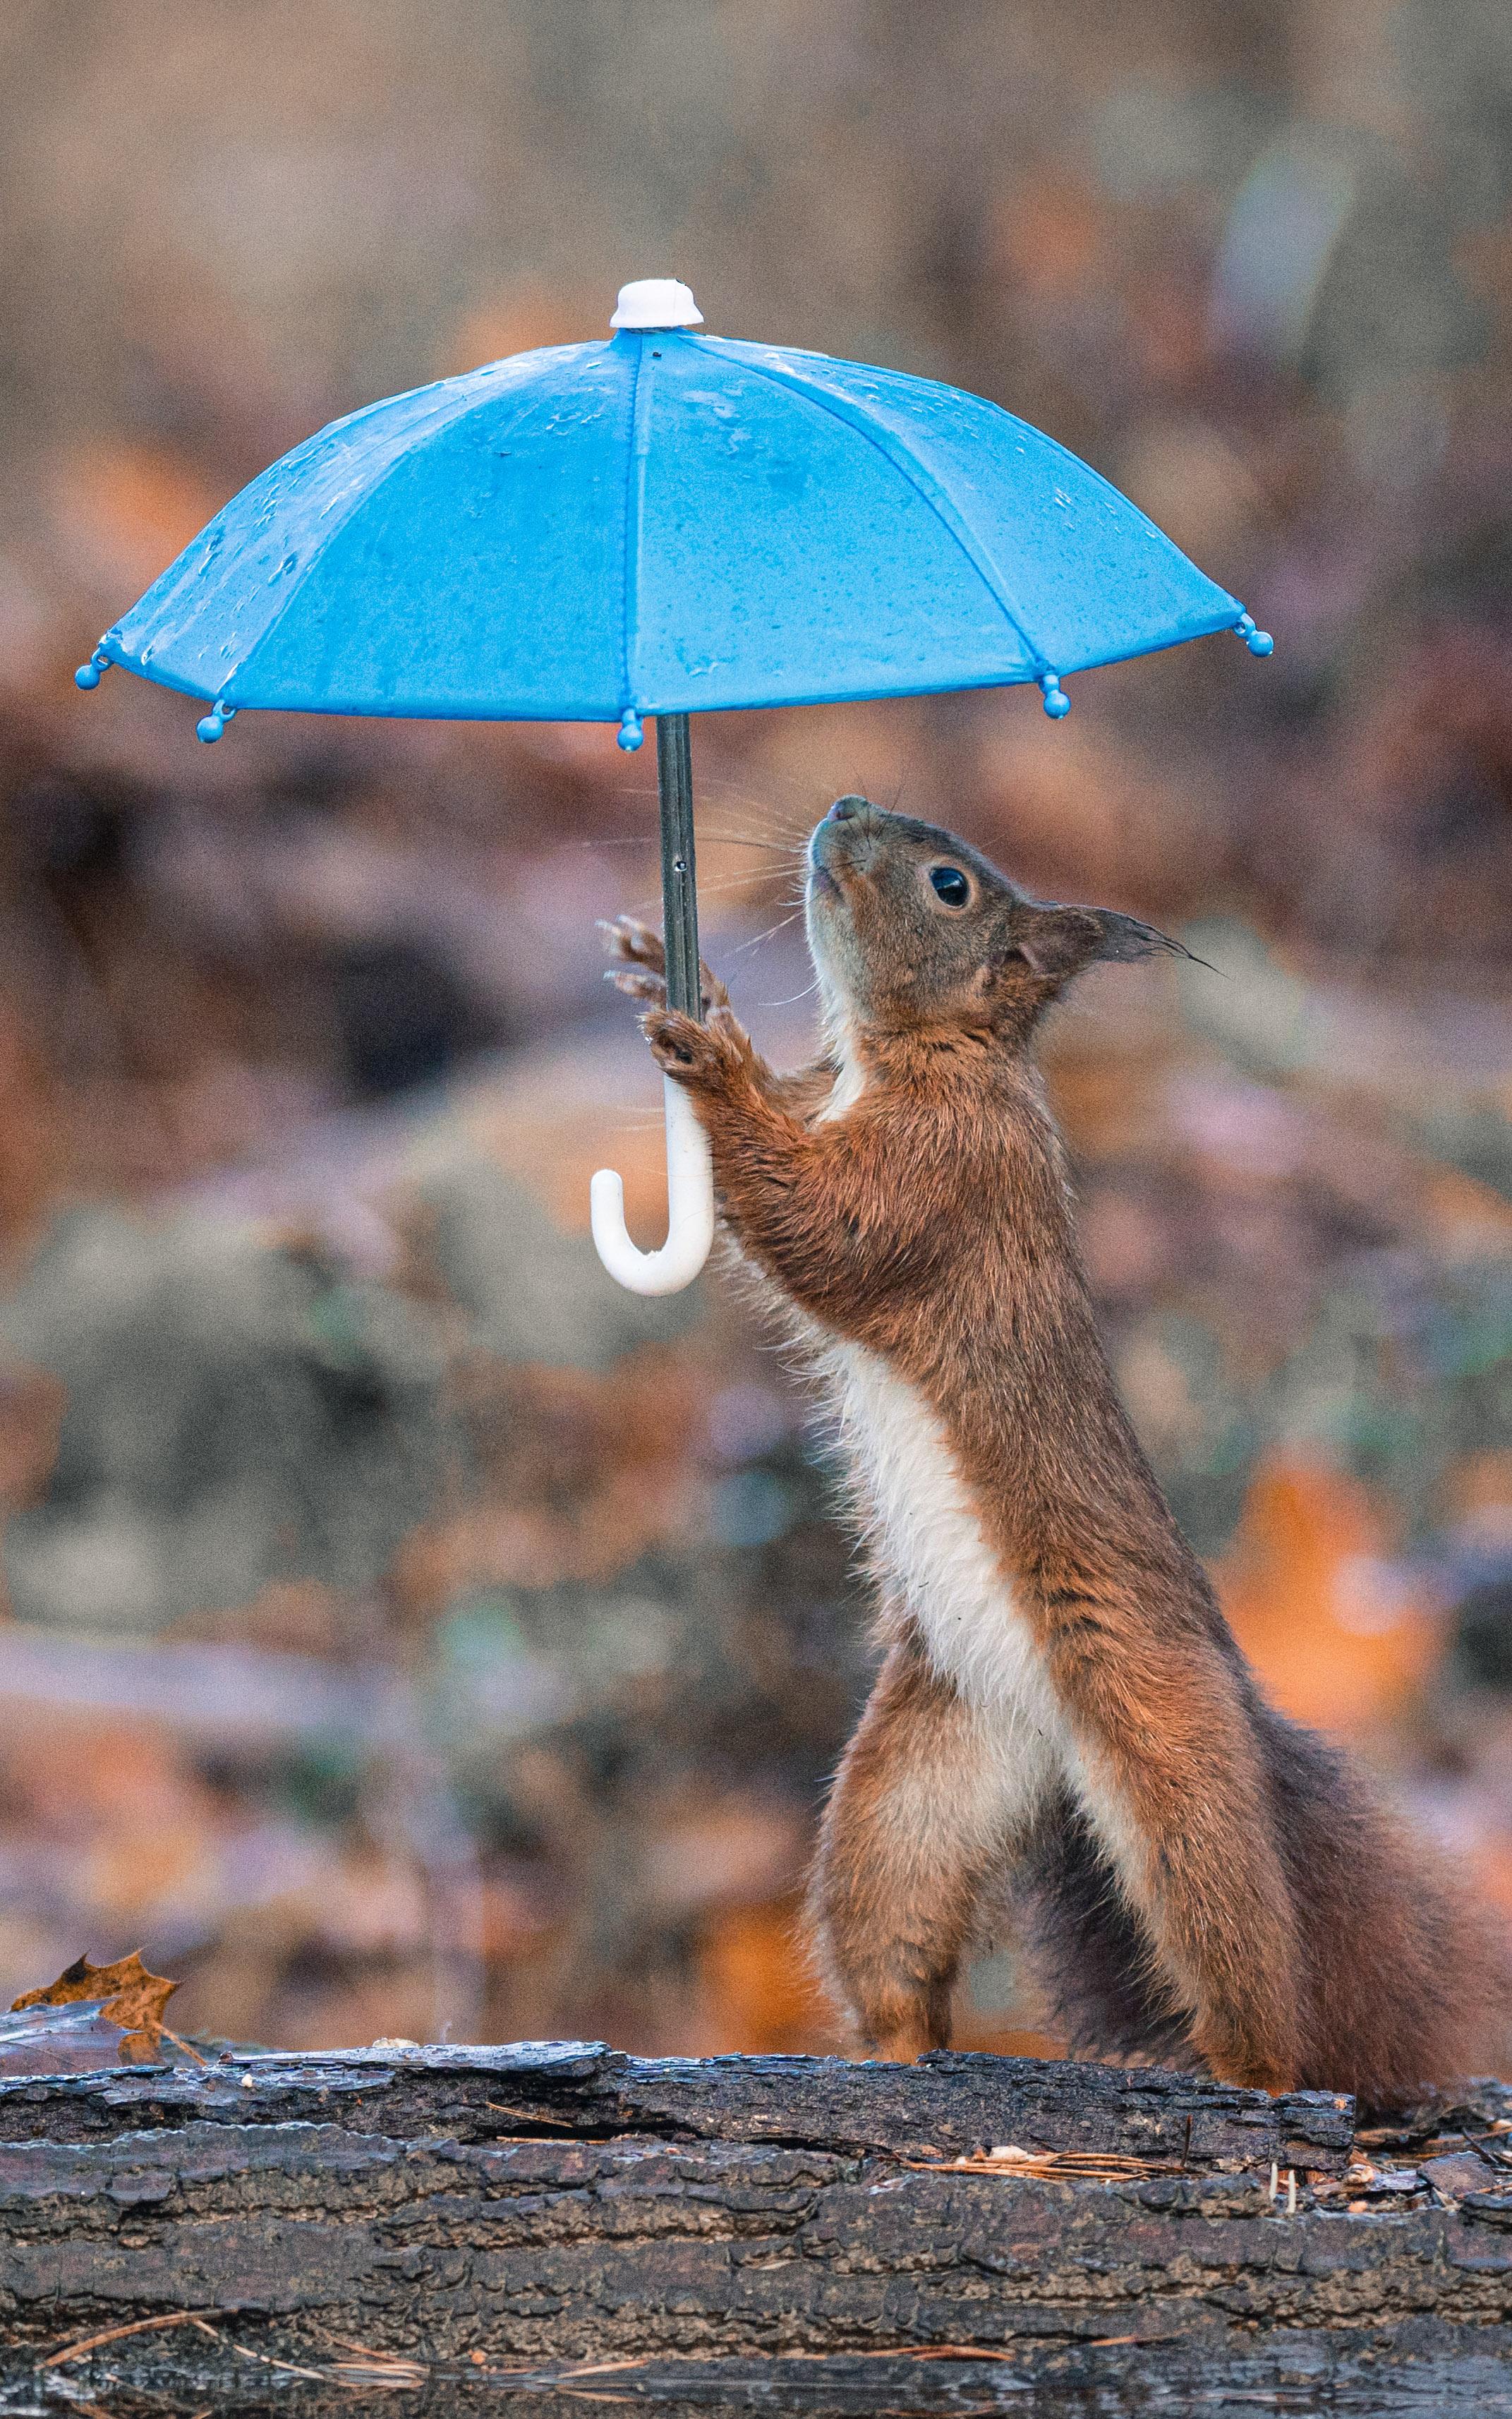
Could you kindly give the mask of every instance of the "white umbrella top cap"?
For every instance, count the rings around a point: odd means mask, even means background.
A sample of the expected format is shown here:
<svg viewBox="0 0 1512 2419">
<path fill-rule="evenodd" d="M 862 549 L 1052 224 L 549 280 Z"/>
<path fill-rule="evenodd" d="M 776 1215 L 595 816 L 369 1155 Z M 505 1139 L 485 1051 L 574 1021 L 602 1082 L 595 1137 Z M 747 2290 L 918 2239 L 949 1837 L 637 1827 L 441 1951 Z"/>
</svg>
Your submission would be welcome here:
<svg viewBox="0 0 1512 2419">
<path fill-rule="evenodd" d="M 616 330 L 656 330 L 702 325 L 703 316 L 688 285 L 676 279 L 655 278 L 634 281 L 621 287 L 609 325 Z"/>
</svg>

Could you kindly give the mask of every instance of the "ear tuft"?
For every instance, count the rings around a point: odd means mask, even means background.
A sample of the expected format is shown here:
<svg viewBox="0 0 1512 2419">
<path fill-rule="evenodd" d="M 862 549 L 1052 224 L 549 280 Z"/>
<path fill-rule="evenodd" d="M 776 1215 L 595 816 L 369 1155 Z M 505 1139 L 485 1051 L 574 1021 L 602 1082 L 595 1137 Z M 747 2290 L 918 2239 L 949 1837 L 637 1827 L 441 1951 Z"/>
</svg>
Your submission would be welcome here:
<svg viewBox="0 0 1512 2419">
<path fill-rule="evenodd" d="M 1094 963 L 1134 963 L 1156 954 L 1190 956 L 1181 944 L 1155 928 L 1119 911 L 1050 902 L 1025 901 L 1014 918 L 1010 954 L 1019 956 L 1038 980 L 1055 990 Z"/>
<path fill-rule="evenodd" d="M 1191 953 L 1178 941 L 1154 927 L 1116 910 L 1091 910 L 1103 929 L 1102 942 L 1095 954 L 1100 961 L 1115 963 L 1133 963 L 1154 955 L 1165 954 L 1190 958 Z"/>
</svg>

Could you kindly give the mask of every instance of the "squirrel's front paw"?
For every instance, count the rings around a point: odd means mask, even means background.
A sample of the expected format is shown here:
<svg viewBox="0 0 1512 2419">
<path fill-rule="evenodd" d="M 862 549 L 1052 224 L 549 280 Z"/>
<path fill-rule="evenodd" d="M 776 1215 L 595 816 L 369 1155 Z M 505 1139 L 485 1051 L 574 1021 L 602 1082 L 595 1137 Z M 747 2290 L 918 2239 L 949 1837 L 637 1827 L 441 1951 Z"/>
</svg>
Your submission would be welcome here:
<svg viewBox="0 0 1512 2419">
<path fill-rule="evenodd" d="M 628 995 L 659 1006 L 665 1003 L 665 955 L 662 938 L 639 919 L 624 914 L 610 920 L 601 919 L 598 926 L 607 953 L 617 962 L 605 977 Z"/>
<path fill-rule="evenodd" d="M 711 1093 L 748 1081 L 755 1052 L 749 1038 L 730 1009 L 716 1007 L 704 1023 L 665 1009 L 652 1010 L 640 1021 L 653 1055 L 661 1070 L 694 1092 Z"/>
<path fill-rule="evenodd" d="M 607 952 L 617 962 L 605 977 L 628 995 L 661 1008 L 666 998 L 665 952 L 661 937 L 639 919 L 623 915 L 610 920 L 600 920 L 599 927 Z M 728 1002 L 726 988 L 701 960 L 701 983 L 704 1011 Z"/>
</svg>

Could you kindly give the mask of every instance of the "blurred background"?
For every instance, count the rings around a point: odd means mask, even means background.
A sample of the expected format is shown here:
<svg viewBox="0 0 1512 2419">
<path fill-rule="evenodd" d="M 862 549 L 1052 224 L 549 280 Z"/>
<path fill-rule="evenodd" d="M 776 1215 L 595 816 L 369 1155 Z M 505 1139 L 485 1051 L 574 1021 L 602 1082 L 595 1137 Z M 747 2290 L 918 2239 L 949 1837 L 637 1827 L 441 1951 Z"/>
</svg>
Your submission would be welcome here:
<svg viewBox="0 0 1512 2419">
<path fill-rule="evenodd" d="M 613 1156 L 646 1240 L 660 1215 L 658 1089 L 625 1003 L 601 986 L 594 918 L 656 903 L 654 771 L 601 729 L 377 725 L 252 716 L 206 750 L 189 703 L 116 673 L 84 700 L 72 666 L 230 492 L 322 422 L 372 398 L 527 346 L 600 334 L 623 279 L 684 276 L 716 331 L 815 347 L 968 384 L 1039 423 L 1120 484 L 1276 635 L 1265 666 L 1227 638 L 1075 680 L 1072 718 L 1052 726 L 1032 691 L 702 720 L 695 727 L 706 945 L 765 1047 L 795 1058 L 810 1034 L 795 843 L 844 789 L 953 823 L 1043 894 L 1119 904 L 1180 932 L 1218 971 L 1104 971 L 1057 1022 L 1049 1055 L 1113 1356 L 1144 1440 L 1273 1693 L 1356 1747 L 1512 1908 L 1512 16 L 1502 0 L 10 0 L 0 22 L 0 1994 L 135 1947 L 181 1980 L 181 2027 L 278 2045 L 585 2033 L 644 2051 L 824 2047 L 831 2035 L 795 1940 L 802 1872 L 823 1784 L 868 1681 L 864 1611 L 799 1391 L 720 1276 L 661 1306 L 615 1292 L 586 1242 L 587 1175 Z M 1001 1950 L 966 1978 L 960 2037 L 980 2047 L 1042 2041 L 1028 1982 Z"/>
</svg>

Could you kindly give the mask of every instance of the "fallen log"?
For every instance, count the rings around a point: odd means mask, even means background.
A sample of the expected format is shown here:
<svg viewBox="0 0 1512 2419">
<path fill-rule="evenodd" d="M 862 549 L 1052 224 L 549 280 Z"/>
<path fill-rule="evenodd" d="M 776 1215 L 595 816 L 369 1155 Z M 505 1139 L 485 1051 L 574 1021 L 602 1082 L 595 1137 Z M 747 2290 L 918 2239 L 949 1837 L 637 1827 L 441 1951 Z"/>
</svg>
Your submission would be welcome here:
<svg viewBox="0 0 1512 2419">
<path fill-rule="evenodd" d="M 1512 2093 L 1496 2085 L 1362 2136 L 1348 2097 L 1303 2092 L 1278 2099 L 1165 2072 L 942 2053 L 911 2069 L 795 2057 L 644 2060 L 571 2043 L 228 2057 L 208 2069 L 136 2068 L 0 2080 L 0 2411 L 239 2409 L 461 2411 L 567 2396 L 817 2411 L 1066 2408 L 1065 2394 L 1097 2386 L 1099 2410 L 1147 2408 L 1151 2388 L 1288 2400 L 1327 2379 L 1342 2408 L 1415 2409 L 1428 2385 L 1497 2408 L 1512 2329 Z"/>
</svg>

